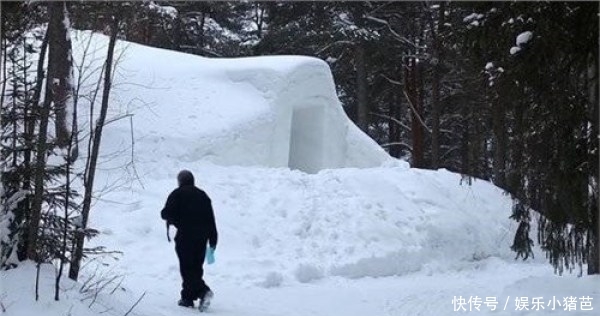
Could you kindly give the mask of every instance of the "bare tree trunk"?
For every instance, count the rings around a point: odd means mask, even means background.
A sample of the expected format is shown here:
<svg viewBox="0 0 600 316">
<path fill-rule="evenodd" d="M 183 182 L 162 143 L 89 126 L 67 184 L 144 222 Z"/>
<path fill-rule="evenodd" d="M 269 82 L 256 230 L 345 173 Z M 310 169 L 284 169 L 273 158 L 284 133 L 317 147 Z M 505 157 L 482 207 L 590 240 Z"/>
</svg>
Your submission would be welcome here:
<svg viewBox="0 0 600 316">
<path fill-rule="evenodd" d="M 6 90 L 7 80 L 7 49 L 8 43 L 6 39 L 2 39 L 4 46 L 3 44 L 2 51 L 2 55 L 0 56 L 2 59 L 2 72 L 3 76 L 2 85 L 0 89 L 0 105 L 1 107 L 4 103 L 4 99 Z"/>
<path fill-rule="evenodd" d="M 367 93 L 367 81 L 366 64 L 364 47 L 360 44 L 357 44 L 355 48 L 356 81 L 357 87 L 357 122 L 359 127 L 366 133 L 368 132 L 369 118 L 369 111 Z"/>
<path fill-rule="evenodd" d="M 33 129 L 32 129 L 34 118 L 31 106 L 33 101 L 27 97 L 28 93 L 27 93 L 24 101 L 23 116 L 23 137 L 25 144 L 23 154 L 23 165 L 25 170 L 23 176 L 23 189 L 28 190 L 29 183 L 27 183 L 27 187 L 25 182 L 30 182 L 30 168 L 32 148 Z M 23 44 L 23 65 L 27 65 L 27 47 L 25 41 Z M 26 79 L 23 83 L 24 86 L 23 91 L 29 91 L 28 82 Z M 27 67 L 23 67 L 23 78 L 27 78 Z"/>
<path fill-rule="evenodd" d="M 24 154 L 24 162 L 27 172 L 24 176 L 23 185 L 23 189 L 29 191 L 31 188 L 32 177 L 35 177 L 34 171 L 31 167 L 32 159 L 32 150 L 35 144 L 35 125 L 40 116 L 40 112 L 39 103 L 45 75 L 44 68 L 44 62 L 46 55 L 48 44 L 48 34 L 46 33 L 42 42 L 37 65 L 36 83 L 33 96 L 30 103 L 31 109 L 27 112 L 30 112 L 29 122 L 25 124 L 26 128 L 25 133 L 25 138 L 28 148 Z M 29 230 L 31 229 L 31 225 L 26 228 L 26 232 L 22 245 L 18 251 L 18 256 L 19 260 L 23 260 L 29 257 L 28 255 L 30 240 Z M 30 195 L 29 194 L 22 202 L 23 204 L 33 206 Z M 28 214 L 30 219 L 32 214 Z M 30 224 L 32 222 L 28 220 Z"/>
<path fill-rule="evenodd" d="M 32 106 L 36 109 L 39 105 L 39 103 L 45 75 L 44 70 L 44 63 L 48 46 L 49 36 L 48 32 L 46 32 L 41 47 L 37 67 L 36 82 L 36 86 L 34 91 L 34 95 L 32 99 Z"/>
<path fill-rule="evenodd" d="M 263 4 L 259 2 L 255 2 L 253 3 L 254 15 L 255 13 L 254 19 L 257 29 L 257 37 L 261 40 L 263 36 L 264 20 L 265 8 Z"/>
<path fill-rule="evenodd" d="M 77 280 L 79 274 L 81 261 L 83 257 L 83 252 L 85 232 L 89 218 L 96 167 L 99 153 L 103 129 L 106 119 L 110 96 L 114 51 L 117 38 L 119 22 L 117 18 L 113 16 L 113 22 L 111 26 L 111 33 L 105 65 L 104 78 L 103 94 L 100 112 L 93 134 L 89 136 L 93 139 L 89 163 L 86 167 L 86 172 L 87 176 L 84 179 L 84 189 L 85 189 L 83 201 L 81 226 L 76 235 L 74 252 L 72 256 L 69 274 L 70 279 Z"/>
<path fill-rule="evenodd" d="M 181 44 L 182 34 L 184 31 L 183 29 L 186 27 L 182 26 L 182 19 L 180 14 L 177 14 L 173 21 L 173 26 L 171 40 L 172 38 L 172 46 L 171 46 L 173 50 L 181 51 Z"/>
<path fill-rule="evenodd" d="M 413 105 L 413 108 L 411 114 L 412 149 L 412 167 L 417 168 L 424 168 L 423 129 L 420 119 L 422 111 L 422 93 L 420 93 L 418 67 L 418 64 L 414 58 L 411 57 L 407 59 L 405 67 L 404 85 L 407 93 L 409 103 Z"/>
<path fill-rule="evenodd" d="M 65 146 L 68 142 L 70 133 L 66 123 L 66 102 L 72 95 L 71 76 L 72 72 L 71 44 L 67 37 L 67 27 L 64 22 L 66 17 L 66 6 L 64 2 L 51 2 L 49 6 L 50 20 L 45 38 L 46 44 L 42 43 L 42 50 L 38 64 L 38 79 L 33 100 L 34 105 L 38 103 L 43 79 L 43 66 L 45 49 L 44 45 L 48 46 L 48 77 L 46 81 L 44 102 L 39 112 L 39 118 L 40 122 L 36 147 L 36 156 L 34 182 L 35 188 L 32 203 L 27 235 L 27 257 L 32 260 L 37 260 L 37 241 L 43 203 L 45 171 L 46 167 L 46 155 L 48 148 L 48 128 L 51 108 L 54 102 L 56 110 L 56 126 L 57 140 L 61 143 L 61 137 Z"/>
<path fill-rule="evenodd" d="M 12 158 L 12 167 L 16 169 L 18 161 L 17 145 L 19 126 L 17 116 L 17 97 L 19 87 L 18 86 L 17 80 L 12 80 L 12 93 L 11 97 L 12 103 L 11 111 L 12 123 L 12 136 L 11 134 L 12 142 L 11 146 Z M 12 68 L 12 77 L 16 79 L 16 68 L 14 65 Z M 13 65 L 17 64 L 15 57 L 11 57 L 11 62 Z"/>
<path fill-rule="evenodd" d="M 72 132 L 67 150 L 66 169 L 66 175 L 64 210 L 63 217 L 64 215 L 64 220 L 62 230 L 62 242 L 60 250 L 59 268 L 55 280 L 55 301 L 59 301 L 60 297 L 60 284 L 64 269 L 64 267 L 67 262 L 67 246 L 69 227 L 69 217 L 71 182 L 71 167 L 74 160 L 71 156 L 73 152 L 73 147 L 77 141 L 77 135 L 74 128 L 73 134 Z M 73 127 L 75 127 L 77 118 L 76 111 L 73 114 Z"/>
<path fill-rule="evenodd" d="M 436 170 L 439 166 L 439 159 L 440 145 L 439 141 L 440 131 L 440 100 L 440 83 L 439 72 L 436 64 L 433 71 L 432 92 L 432 101 L 431 116 L 432 120 L 431 125 L 432 130 L 431 139 L 431 167 Z"/>
<path fill-rule="evenodd" d="M 440 106 L 441 74 L 440 67 L 443 62 L 441 30 L 444 26 L 445 16 L 445 2 L 440 2 L 439 13 L 437 24 L 437 31 L 432 19 L 431 26 L 434 44 L 433 47 L 433 60 L 432 97 L 432 101 L 431 116 L 432 120 L 431 147 L 431 167 L 435 169 L 439 168 L 440 146 L 439 140 L 440 134 Z"/>
<path fill-rule="evenodd" d="M 41 266 L 41 262 L 37 262 L 36 265 L 36 270 L 35 289 L 35 300 L 38 301 L 39 301 L 39 290 L 40 278 Z"/>
<path fill-rule="evenodd" d="M 425 93 L 424 94 L 423 68 L 423 64 L 419 62 L 416 62 L 415 67 L 415 95 L 417 99 L 415 104 L 417 117 L 423 118 L 424 99 Z M 415 152 L 417 155 L 417 159 L 419 168 L 426 168 L 425 156 L 424 139 L 424 125 L 418 120 L 416 119 L 418 128 L 417 129 L 416 139 L 417 143 L 417 148 Z"/>
<path fill-rule="evenodd" d="M 199 28 L 200 32 L 200 36 L 198 43 L 200 49 L 198 50 L 198 54 L 202 54 L 202 53 L 204 46 L 204 38 L 205 34 L 204 29 L 206 17 L 204 10 L 202 10 L 202 14 Z"/>
<path fill-rule="evenodd" d="M 392 144 L 400 141 L 400 136 L 401 126 L 395 121 L 400 120 L 401 110 L 401 98 L 399 98 L 395 92 L 393 95 L 393 102 L 390 106 L 389 132 L 388 142 Z M 393 145 L 389 148 L 389 152 L 392 157 L 399 158 L 401 151 L 401 146 Z"/>
<path fill-rule="evenodd" d="M 493 170 L 494 183 L 501 188 L 505 188 L 505 177 L 506 155 L 507 150 L 506 145 L 506 129 L 505 125 L 506 118 L 506 114 L 503 107 L 502 100 L 495 99 L 491 101 L 492 103 L 492 120 L 494 139 L 494 147 Z"/>
<path fill-rule="evenodd" d="M 44 180 L 46 165 L 46 153 L 48 148 L 47 139 L 47 134 L 49 118 L 49 111 L 52 95 L 51 88 L 47 84 L 44 103 L 40 113 L 40 124 L 36 148 L 36 158 L 34 180 L 34 193 L 32 203 L 30 221 L 29 220 L 27 243 L 28 241 L 27 252 L 27 257 L 32 260 L 37 260 L 37 240 L 41 215 L 41 211 L 43 202 L 44 186 Z"/>
<path fill-rule="evenodd" d="M 262 39 L 263 35 L 264 21 L 265 8 L 261 3 L 260 7 L 259 20 L 259 22 L 257 26 L 257 30 L 258 38 L 261 39 Z"/>
<path fill-rule="evenodd" d="M 73 94 L 72 77 L 72 60 L 71 53 L 72 45 L 69 37 L 67 21 L 68 21 L 68 14 L 65 2 L 52 2 L 48 5 L 50 18 L 48 29 L 53 28 L 51 43 L 51 56 L 53 50 L 56 55 L 52 62 L 56 63 L 55 74 L 53 74 L 54 90 L 55 126 L 56 132 L 57 144 L 62 148 L 67 147 L 70 139 L 70 127 L 67 122 L 67 114 Z"/>
<path fill-rule="evenodd" d="M 46 155 L 48 147 L 47 140 L 47 136 L 50 112 L 50 108 L 53 100 L 53 88 L 52 79 L 55 71 L 54 56 L 51 49 L 49 49 L 48 68 L 48 78 L 46 82 L 44 100 L 43 104 L 39 111 L 38 115 L 39 122 L 38 136 L 36 144 L 36 155 L 34 181 L 34 192 L 31 207 L 31 212 L 27 229 L 27 258 L 37 261 L 37 241 L 43 201 L 45 172 L 46 166 Z M 34 102 L 40 99 L 38 91 L 41 90 L 41 81 L 42 76 L 39 76 L 43 71 L 43 59 L 40 57 L 38 64 L 38 83 L 40 89 L 36 91 L 37 99 L 34 95 Z M 52 46 L 51 41 L 53 29 L 49 27 L 45 39 L 48 43 L 47 45 Z"/>
<path fill-rule="evenodd" d="M 516 106 L 514 110 L 514 116 L 515 126 L 511 136 L 512 140 L 511 161 L 511 168 L 510 173 L 507 178 L 506 186 L 510 193 L 516 194 L 517 192 L 521 192 L 522 183 L 524 176 L 523 156 L 525 147 L 523 133 L 524 135 L 524 111 L 522 106 Z M 516 196 L 517 199 L 522 199 L 522 196 Z"/>
<path fill-rule="evenodd" d="M 461 112 L 462 130 L 460 134 L 460 172 L 463 176 L 470 174 L 469 163 L 469 156 L 470 138 L 469 131 L 471 127 L 469 117 L 469 113 L 467 107 L 462 107 Z"/>
<path fill-rule="evenodd" d="M 598 202 L 598 187 L 599 183 L 598 166 L 599 162 L 598 149 L 598 137 L 600 137 L 598 126 L 600 118 L 599 108 L 598 104 L 600 91 L 599 90 L 598 70 L 599 66 L 599 58 L 597 52 L 594 54 L 590 54 L 590 60 L 588 68 L 588 92 L 589 104 L 591 108 L 591 121 L 589 125 L 591 130 L 591 138 L 593 143 L 590 148 L 593 152 L 590 156 L 589 166 L 591 179 L 587 182 L 595 182 L 595 187 L 589 199 L 590 200 L 591 222 L 590 247 L 589 251 L 590 259 L 588 263 L 588 275 L 600 274 L 600 210 Z"/>
<path fill-rule="evenodd" d="M 598 102 L 600 102 L 600 90 L 599 69 L 600 65 L 598 53 L 596 50 L 596 54 L 593 54 L 594 64 L 593 62 L 594 79 L 592 83 L 593 90 L 591 103 L 593 110 L 592 116 L 595 122 L 592 126 L 593 138 L 597 146 L 600 135 L 599 130 L 600 111 L 599 110 Z M 596 187 L 596 195 L 594 199 L 593 209 L 596 209 L 596 216 L 595 220 L 596 224 L 596 265 L 594 273 L 596 274 L 600 274 L 600 206 L 598 202 L 598 187 Z M 599 159 L 598 150 L 596 150 L 593 160 L 589 164 L 595 167 L 594 172 L 596 185 L 600 185 L 599 180 L 599 175 L 598 164 L 600 163 Z"/>
</svg>

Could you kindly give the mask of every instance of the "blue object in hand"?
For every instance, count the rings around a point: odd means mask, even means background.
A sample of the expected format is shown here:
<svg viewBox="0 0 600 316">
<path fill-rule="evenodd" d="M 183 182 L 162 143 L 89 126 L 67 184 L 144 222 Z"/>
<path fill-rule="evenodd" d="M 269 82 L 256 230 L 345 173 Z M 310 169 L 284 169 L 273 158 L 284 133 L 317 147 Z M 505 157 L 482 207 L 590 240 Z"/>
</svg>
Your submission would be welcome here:
<svg viewBox="0 0 600 316">
<path fill-rule="evenodd" d="M 215 257 L 214 255 L 215 249 L 211 247 L 207 247 L 206 255 L 205 257 L 205 261 L 209 264 L 213 264 L 215 261 Z"/>
</svg>

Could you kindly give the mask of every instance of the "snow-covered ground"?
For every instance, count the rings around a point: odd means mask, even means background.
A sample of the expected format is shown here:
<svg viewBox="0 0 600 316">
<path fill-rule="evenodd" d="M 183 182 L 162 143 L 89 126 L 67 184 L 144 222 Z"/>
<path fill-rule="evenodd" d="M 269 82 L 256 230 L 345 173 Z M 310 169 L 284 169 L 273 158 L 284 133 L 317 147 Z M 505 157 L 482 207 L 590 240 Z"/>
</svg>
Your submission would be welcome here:
<svg viewBox="0 0 600 316">
<path fill-rule="evenodd" d="M 96 275 L 125 275 L 121 288 L 112 283 L 88 309 L 92 299 L 79 292 L 80 285 L 65 282 L 64 300 L 53 304 L 50 290 L 53 273 L 47 266 L 42 275 L 43 293 L 41 302 L 33 303 L 32 289 L 35 272 L 32 265 L 0 274 L 2 287 L 0 297 L 9 315 L 92 315 L 106 311 L 103 315 L 123 315 L 142 293 L 144 297 L 130 315 L 158 316 L 191 315 L 199 312 L 176 307 L 181 281 L 172 242 L 167 243 L 165 227 L 158 215 L 169 192 L 176 186 L 175 175 L 184 168 L 194 171 L 198 183 L 213 199 L 220 239 L 215 264 L 206 267 L 206 279 L 216 294 L 210 313 L 217 315 L 318 315 L 450 315 L 463 306 L 467 310 L 476 306 L 474 297 L 497 299 L 496 312 L 482 302 L 475 314 L 510 315 L 594 315 L 600 307 L 600 277 L 556 276 L 539 253 L 533 262 L 513 261 L 514 255 L 509 249 L 516 224 L 509 220 L 511 201 L 502 191 L 484 180 L 462 185 L 460 176 L 444 170 L 432 171 L 410 169 L 405 162 L 393 160 L 346 118 L 335 95 L 331 74 L 324 63 L 310 58 L 285 57 L 230 60 L 212 60 L 131 44 L 125 49 L 110 114 L 113 118 L 130 112 L 133 124 L 127 118 L 110 123 L 105 131 L 98 187 L 102 189 L 90 222 L 102 233 L 90 243 L 124 252 L 117 260 L 106 257 L 89 262 L 81 279 Z M 515 311 L 517 299 L 527 298 L 530 310 L 535 297 L 543 297 L 543 311 Z M 562 305 L 552 312 L 549 302 L 571 296 L 577 297 L 576 311 L 565 312 Z M 592 311 L 582 311 L 581 297 L 592 297 Z M 134 164 L 130 164 L 132 128 L 135 141 Z M 106 39 L 100 37 L 92 43 L 102 46 Z"/>
<path fill-rule="evenodd" d="M 513 315 L 515 295 L 529 297 L 542 296 L 548 299 L 552 297 L 598 295 L 598 278 L 557 277 L 543 260 L 533 263 L 514 262 L 510 247 L 513 223 L 507 219 L 511 201 L 499 190 L 486 182 L 478 181 L 473 186 L 459 185 L 460 176 L 444 171 L 435 172 L 396 168 L 350 169 L 329 170 L 313 175 L 290 170 L 249 167 L 223 167 L 202 163 L 194 165 L 174 162 L 167 168 L 174 172 L 183 167 L 190 167 L 196 172 L 199 184 L 213 197 L 220 234 L 216 265 L 207 267 L 207 280 L 217 294 L 212 311 L 218 315 L 445 315 L 453 313 L 452 299 L 456 296 L 496 297 L 499 301 L 511 299 L 506 315 Z M 126 253 L 110 267 L 127 274 L 127 286 L 138 294 L 147 290 L 148 305 L 140 306 L 140 315 L 172 315 L 179 288 L 178 268 L 172 244 L 167 243 L 164 228 L 158 214 L 164 199 L 175 182 L 171 177 L 146 178 L 146 188 L 110 194 L 112 201 L 100 202 L 93 223 L 107 227 L 95 242 Z"/>
</svg>

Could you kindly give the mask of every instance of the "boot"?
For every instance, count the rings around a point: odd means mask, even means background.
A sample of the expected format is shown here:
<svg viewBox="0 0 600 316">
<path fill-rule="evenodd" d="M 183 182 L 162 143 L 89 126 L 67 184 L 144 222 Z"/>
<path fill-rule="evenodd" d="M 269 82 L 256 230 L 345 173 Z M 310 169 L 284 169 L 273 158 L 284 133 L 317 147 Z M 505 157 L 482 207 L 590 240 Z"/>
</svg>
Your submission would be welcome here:
<svg viewBox="0 0 600 316">
<path fill-rule="evenodd" d="M 182 299 L 181 298 L 178 302 L 178 305 L 184 307 L 194 307 L 194 304 L 192 300 Z"/>
<path fill-rule="evenodd" d="M 210 290 L 208 290 L 201 299 L 199 304 L 199 308 L 200 312 L 203 312 L 207 310 L 210 305 L 211 301 L 212 297 L 213 299 L 214 293 Z"/>
</svg>

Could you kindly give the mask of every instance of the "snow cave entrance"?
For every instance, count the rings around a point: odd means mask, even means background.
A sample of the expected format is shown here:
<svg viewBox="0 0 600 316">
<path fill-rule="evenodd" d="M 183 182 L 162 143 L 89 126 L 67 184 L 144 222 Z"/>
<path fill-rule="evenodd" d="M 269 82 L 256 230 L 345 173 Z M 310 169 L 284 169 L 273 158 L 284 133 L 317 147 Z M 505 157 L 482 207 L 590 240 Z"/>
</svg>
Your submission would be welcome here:
<svg viewBox="0 0 600 316">
<path fill-rule="evenodd" d="M 324 136 L 325 123 L 324 125 L 325 114 L 324 107 L 319 106 L 297 107 L 293 110 L 291 122 L 291 129 L 288 165 L 289 169 L 297 169 L 309 173 L 316 173 L 323 168 L 324 150 Z"/>
</svg>

